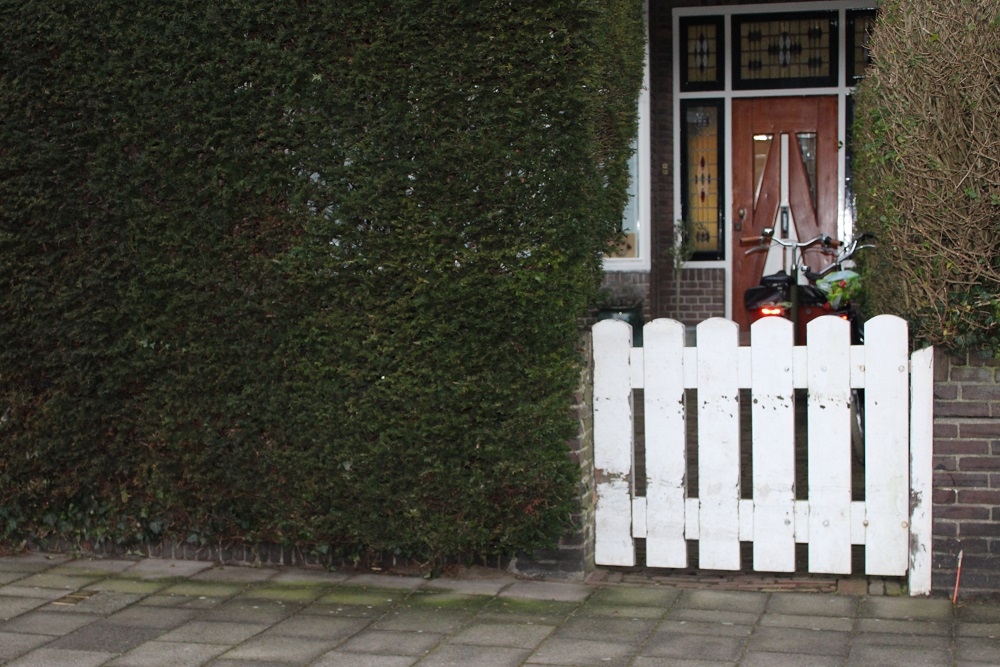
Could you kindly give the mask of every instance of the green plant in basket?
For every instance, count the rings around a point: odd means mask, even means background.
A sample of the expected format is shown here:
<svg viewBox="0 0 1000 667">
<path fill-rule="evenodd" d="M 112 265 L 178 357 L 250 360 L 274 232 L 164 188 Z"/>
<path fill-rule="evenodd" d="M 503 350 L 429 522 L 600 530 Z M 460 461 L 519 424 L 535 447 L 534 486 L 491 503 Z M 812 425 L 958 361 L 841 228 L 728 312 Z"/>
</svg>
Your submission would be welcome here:
<svg viewBox="0 0 1000 667">
<path fill-rule="evenodd" d="M 830 274 L 817 281 L 816 285 L 827 297 L 829 303 L 834 309 L 838 308 L 844 303 L 851 301 L 860 292 L 861 282 L 859 274 L 850 270 L 841 270 Z"/>
</svg>

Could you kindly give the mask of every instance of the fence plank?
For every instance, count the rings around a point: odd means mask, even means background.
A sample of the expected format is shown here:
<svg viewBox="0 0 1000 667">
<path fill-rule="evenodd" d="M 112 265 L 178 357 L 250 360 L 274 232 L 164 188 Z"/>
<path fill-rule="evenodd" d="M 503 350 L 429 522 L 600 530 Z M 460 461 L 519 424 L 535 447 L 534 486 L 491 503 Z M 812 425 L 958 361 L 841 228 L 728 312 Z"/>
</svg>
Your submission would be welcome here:
<svg viewBox="0 0 1000 667">
<path fill-rule="evenodd" d="M 751 326 L 752 402 L 753 539 L 753 568 L 758 571 L 793 572 L 795 567 L 794 502 L 795 467 L 794 452 L 795 426 L 792 353 L 793 345 L 793 324 L 784 318 L 768 317 L 760 320 Z"/>
<path fill-rule="evenodd" d="M 739 374 L 737 354 L 738 340 L 738 327 L 735 322 L 713 317 L 697 325 L 698 434 L 699 561 L 700 568 L 737 571 L 740 567 L 739 524 L 740 473 Z"/>
<path fill-rule="evenodd" d="M 931 549 L 932 531 L 932 511 L 933 397 L 934 348 L 924 348 L 913 353 L 911 360 L 911 424 L 910 447 L 910 485 L 913 504 L 910 510 L 910 552 L 909 591 L 911 595 L 926 595 L 931 593 L 932 571 Z"/>
<path fill-rule="evenodd" d="M 867 529 L 866 534 L 866 574 L 892 576 L 905 574 L 908 565 L 909 541 L 909 422 L 908 330 L 906 321 L 891 315 L 881 315 L 868 321 L 865 326 L 866 357 L 865 426 L 865 460 L 867 468 L 875 474 L 866 475 L 865 488 Z"/>
<path fill-rule="evenodd" d="M 687 548 L 684 534 L 686 453 L 686 420 L 683 365 L 685 338 L 685 326 L 673 320 L 658 319 L 646 325 L 643 332 L 645 358 L 644 375 L 647 525 L 646 544 L 646 565 L 653 567 L 683 568 L 687 566 Z"/>
<path fill-rule="evenodd" d="M 602 565 L 631 566 L 635 564 L 635 553 L 631 530 L 632 490 L 631 481 L 634 431 L 633 424 L 630 354 L 632 343 L 631 327 L 622 321 L 605 320 L 596 324 L 593 329 L 594 363 L 594 468 L 596 499 L 595 504 L 595 562 Z"/>
<path fill-rule="evenodd" d="M 807 326 L 808 426 L 809 572 L 846 574 L 851 572 L 851 537 L 850 528 L 851 504 L 850 381 L 850 334 L 848 321 L 832 316 L 824 316 L 811 321 Z"/>
</svg>

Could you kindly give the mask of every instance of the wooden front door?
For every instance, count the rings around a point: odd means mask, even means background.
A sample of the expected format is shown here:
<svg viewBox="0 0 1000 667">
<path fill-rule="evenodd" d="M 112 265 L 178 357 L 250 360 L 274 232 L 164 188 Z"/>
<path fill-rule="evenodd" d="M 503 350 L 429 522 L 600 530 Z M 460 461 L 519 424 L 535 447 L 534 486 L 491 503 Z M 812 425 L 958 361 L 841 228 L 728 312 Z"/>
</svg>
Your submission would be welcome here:
<svg viewBox="0 0 1000 667">
<path fill-rule="evenodd" d="M 774 227 L 776 236 L 806 240 L 820 233 L 837 237 L 838 189 L 838 113 L 836 96 L 738 99 L 732 102 L 733 209 L 731 213 L 733 245 L 733 318 L 744 329 L 749 326 L 749 318 L 743 303 L 744 290 L 758 284 L 765 267 L 766 253 L 743 254 L 751 245 L 740 245 L 740 239 L 758 236 L 765 227 Z M 830 262 L 816 251 L 806 255 L 805 262 L 815 270 Z"/>
</svg>

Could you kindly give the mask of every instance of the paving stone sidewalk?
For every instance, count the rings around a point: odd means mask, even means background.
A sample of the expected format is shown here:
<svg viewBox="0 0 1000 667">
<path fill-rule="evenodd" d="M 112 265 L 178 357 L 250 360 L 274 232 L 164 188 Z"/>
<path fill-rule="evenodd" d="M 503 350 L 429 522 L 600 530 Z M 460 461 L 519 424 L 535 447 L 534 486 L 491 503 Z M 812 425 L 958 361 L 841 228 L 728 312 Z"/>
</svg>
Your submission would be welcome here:
<svg viewBox="0 0 1000 667">
<path fill-rule="evenodd" d="M 949 666 L 1000 665 L 1000 604 L 972 602 L 954 607 L 949 600 L 822 593 L 733 591 L 675 588 L 668 585 L 599 585 L 519 580 L 500 572 L 476 578 L 438 579 L 333 573 L 305 568 L 256 568 L 170 560 L 74 560 L 62 555 L 33 554 L 0 559 L 0 664 L 15 667 L 92 667 L 279 666 L 344 667 L 579 665 L 708 667 L 723 666 Z"/>
</svg>

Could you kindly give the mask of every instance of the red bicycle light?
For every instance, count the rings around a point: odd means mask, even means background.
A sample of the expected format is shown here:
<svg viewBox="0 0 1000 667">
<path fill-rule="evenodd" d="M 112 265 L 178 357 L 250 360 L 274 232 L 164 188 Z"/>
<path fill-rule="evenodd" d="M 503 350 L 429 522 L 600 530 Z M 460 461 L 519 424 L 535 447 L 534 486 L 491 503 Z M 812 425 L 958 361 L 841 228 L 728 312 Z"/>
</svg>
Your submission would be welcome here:
<svg viewBox="0 0 1000 667">
<path fill-rule="evenodd" d="M 785 310 L 782 307 L 763 307 L 759 309 L 761 316 L 781 316 Z"/>
</svg>

